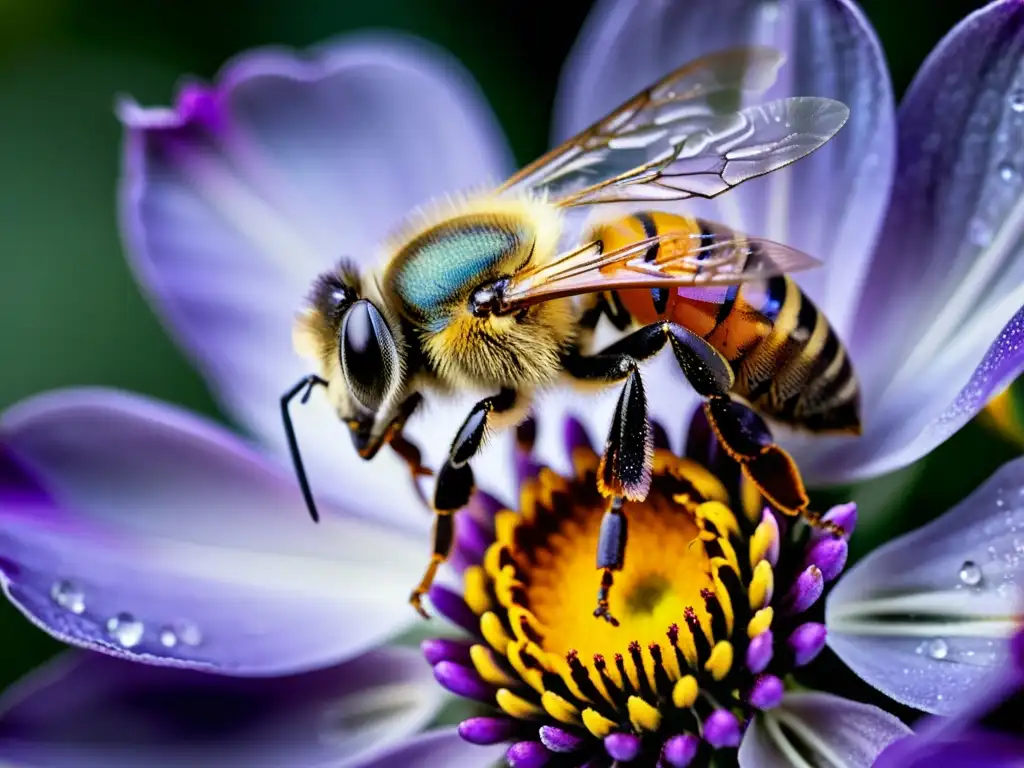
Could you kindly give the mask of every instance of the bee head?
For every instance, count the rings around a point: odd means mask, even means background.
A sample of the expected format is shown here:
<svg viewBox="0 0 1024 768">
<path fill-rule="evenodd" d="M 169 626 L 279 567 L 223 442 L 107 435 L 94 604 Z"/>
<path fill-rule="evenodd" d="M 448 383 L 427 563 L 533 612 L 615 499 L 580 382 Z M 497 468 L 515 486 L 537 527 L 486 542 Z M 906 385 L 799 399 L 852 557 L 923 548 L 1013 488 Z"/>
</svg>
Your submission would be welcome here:
<svg viewBox="0 0 1024 768">
<path fill-rule="evenodd" d="M 319 277 L 310 296 L 308 311 L 300 318 L 296 333 L 296 344 L 300 352 L 319 360 L 323 377 L 330 383 L 329 393 L 336 410 L 348 426 L 356 448 L 362 456 L 371 444 L 375 429 L 392 406 L 402 383 L 402 347 L 379 301 L 367 296 L 356 269 L 344 262 L 338 268 Z"/>
</svg>

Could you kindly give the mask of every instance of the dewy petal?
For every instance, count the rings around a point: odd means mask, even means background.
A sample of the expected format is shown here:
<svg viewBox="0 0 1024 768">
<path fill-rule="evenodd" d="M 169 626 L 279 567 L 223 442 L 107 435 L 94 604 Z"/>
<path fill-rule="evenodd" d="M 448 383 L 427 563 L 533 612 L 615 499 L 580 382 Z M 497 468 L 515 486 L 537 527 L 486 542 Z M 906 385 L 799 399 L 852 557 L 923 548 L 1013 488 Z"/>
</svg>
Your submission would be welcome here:
<svg viewBox="0 0 1024 768">
<path fill-rule="evenodd" d="M 897 718 L 876 707 L 821 693 L 795 693 L 786 695 L 779 707 L 759 714 L 745 735 L 739 750 L 738 757 L 741 768 L 813 768 L 818 765 L 839 768 L 868 768 L 889 744 L 910 734 L 910 729 Z"/>
<path fill-rule="evenodd" d="M 66 642 L 138 660 L 243 675 L 281 674 L 326 665 L 358 653 L 405 627 L 415 616 L 405 601 L 422 568 L 426 542 L 380 523 L 358 518 L 343 508 L 325 506 L 321 525 L 310 522 L 292 476 L 268 462 L 222 429 L 171 407 L 134 396 L 102 390 L 79 390 L 46 395 L 17 405 L 0 419 L 0 441 L 37 474 L 54 499 L 48 503 L 10 503 L 0 508 L 0 574 L 6 594 L 38 625 Z"/>
<path fill-rule="evenodd" d="M 443 766 L 447 768 L 477 768 L 494 765 L 507 749 L 507 745 L 483 746 L 472 744 L 462 739 L 454 728 L 427 732 L 398 745 L 371 760 L 360 762 L 358 768 L 433 768 Z"/>
<path fill-rule="evenodd" d="M 802 249 L 825 261 L 828 267 L 798 276 L 804 286 L 829 314 L 840 331 L 845 329 L 886 204 L 894 167 L 895 125 L 892 89 L 882 52 L 873 30 L 857 6 L 845 0 L 737 0 L 639 3 L 628 0 L 603 0 L 590 15 L 563 72 L 556 110 L 555 140 L 564 140 L 679 66 L 702 55 L 740 45 L 771 45 L 787 56 L 776 85 L 758 100 L 794 96 L 818 96 L 836 98 L 851 107 L 851 117 L 838 136 L 811 156 L 763 179 L 753 180 L 716 200 L 713 205 L 685 205 L 752 234 L 770 237 Z"/>
<path fill-rule="evenodd" d="M 1007 331 L 999 374 L 977 369 L 1003 330 L 1024 302 L 1024 146 L 1018 141 L 1024 122 L 1024 6 L 1016 0 L 1002 0 L 971 14 L 947 35 L 925 63 L 901 105 L 899 113 L 899 166 L 891 204 L 858 307 L 855 332 L 849 340 L 865 389 L 865 436 L 848 450 L 846 478 L 896 469 L 918 458 L 960 426 L 1023 367 L 1020 326 Z"/>
<path fill-rule="evenodd" d="M 1022 588 L 1024 584 L 1024 457 L 1004 465 L 965 501 L 927 525 L 872 552 L 846 573 L 829 596 L 826 607 L 829 646 L 862 678 L 897 701 L 932 713 L 950 714 L 963 705 L 963 696 L 987 687 L 1009 661 L 1009 638 L 1021 622 Z"/>
<path fill-rule="evenodd" d="M 347 255 L 366 268 L 382 257 L 381 242 L 414 207 L 434 197 L 502 179 L 510 167 L 509 155 L 495 120 L 469 76 L 450 56 L 412 38 L 355 37 L 300 55 L 282 50 L 251 51 L 227 65 L 211 85 L 183 86 L 174 109 L 145 109 L 127 101 L 119 107 L 126 130 L 121 198 L 121 221 L 132 263 L 180 343 L 192 354 L 229 410 L 284 460 L 285 446 L 278 405 L 281 394 L 309 370 L 292 348 L 292 326 L 316 275 Z M 358 506 L 373 497 L 381 512 L 401 516 L 415 499 L 409 485 L 396 481 L 398 461 L 387 451 L 377 459 L 377 471 L 365 472 L 335 414 L 318 394 L 299 417 L 299 432 L 315 488 Z"/>
<path fill-rule="evenodd" d="M 176 768 L 184 765 L 309 768 L 362 766 L 389 745 L 418 731 L 437 713 L 445 698 L 422 659 L 409 649 L 383 649 L 368 653 L 338 666 L 294 676 L 265 679 L 232 678 L 135 664 L 94 654 L 74 653 L 58 659 L 10 689 L 0 703 L 0 761 L 43 768 L 86 766 Z"/>
</svg>

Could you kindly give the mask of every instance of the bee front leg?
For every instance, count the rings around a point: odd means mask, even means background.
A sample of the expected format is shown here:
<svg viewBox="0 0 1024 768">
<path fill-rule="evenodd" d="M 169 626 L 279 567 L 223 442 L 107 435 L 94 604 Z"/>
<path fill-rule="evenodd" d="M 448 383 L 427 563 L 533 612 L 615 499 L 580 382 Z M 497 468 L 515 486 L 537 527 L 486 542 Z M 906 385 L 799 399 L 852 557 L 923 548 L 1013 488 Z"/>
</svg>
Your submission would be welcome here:
<svg viewBox="0 0 1024 768">
<path fill-rule="evenodd" d="M 425 619 L 429 617 L 422 605 L 422 598 L 429 590 L 441 565 L 447 560 L 454 540 L 454 513 L 468 504 L 475 487 L 474 475 L 468 461 L 479 451 L 488 430 L 488 424 L 494 417 L 514 410 L 520 401 L 519 393 L 510 389 L 503 389 L 499 394 L 483 399 L 473 407 L 453 441 L 446 461 L 438 473 L 434 496 L 434 508 L 433 553 L 420 584 L 414 589 L 410 597 L 410 603 Z"/>
</svg>

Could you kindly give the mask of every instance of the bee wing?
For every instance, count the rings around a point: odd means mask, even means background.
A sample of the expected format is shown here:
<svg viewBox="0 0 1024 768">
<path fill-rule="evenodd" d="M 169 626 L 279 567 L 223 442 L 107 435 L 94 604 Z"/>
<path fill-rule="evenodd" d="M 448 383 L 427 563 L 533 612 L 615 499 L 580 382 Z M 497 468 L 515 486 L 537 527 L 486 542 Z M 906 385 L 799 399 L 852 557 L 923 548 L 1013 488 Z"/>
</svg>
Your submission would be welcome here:
<svg viewBox="0 0 1024 768">
<path fill-rule="evenodd" d="M 612 290 L 685 286 L 710 287 L 739 284 L 820 266 L 820 262 L 806 253 L 774 241 L 743 235 L 723 227 L 722 230 L 699 233 L 665 233 L 642 239 L 614 251 L 603 252 L 601 241 L 594 240 L 560 256 L 551 262 L 522 270 L 510 279 L 504 290 L 503 308 L 512 310 L 559 297 Z"/>
<path fill-rule="evenodd" d="M 665 201 L 694 197 L 711 198 L 749 179 L 775 171 L 807 155 L 829 140 L 845 123 L 850 111 L 840 102 L 818 97 L 794 97 L 739 109 L 743 94 L 763 92 L 773 83 L 784 56 L 771 48 L 745 47 L 709 55 L 682 67 L 631 99 L 603 119 L 515 174 L 498 190 L 508 192 L 528 191 L 546 194 L 550 201 L 565 207 L 612 202 Z"/>
</svg>

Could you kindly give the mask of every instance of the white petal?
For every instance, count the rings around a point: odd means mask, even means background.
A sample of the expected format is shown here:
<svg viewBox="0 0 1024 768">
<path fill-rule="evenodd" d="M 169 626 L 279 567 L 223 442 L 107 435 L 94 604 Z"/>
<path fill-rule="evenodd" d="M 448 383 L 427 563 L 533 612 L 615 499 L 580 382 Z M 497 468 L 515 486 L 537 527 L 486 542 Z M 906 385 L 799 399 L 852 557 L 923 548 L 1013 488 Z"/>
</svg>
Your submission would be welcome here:
<svg viewBox="0 0 1024 768">
<path fill-rule="evenodd" d="M 911 730 L 897 718 L 875 707 L 822 693 L 796 693 L 786 695 L 778 708 L 758 714 L 742 741 L 738 755 L 740 768 L 869 768 L 884 748 L 896 740 L 911 734 Z"/>
<path fill-rule="evenodd" d="M 928 712 L 951 714 L 962 703 L 960 696 L 981 690 L 1008 661 L 1009 649 L 1007 639 L 1021 623 L 1024 580 L 1024 457 L 1005 465 L 967 499 L 933 522 L 872 552 L 846 573 L 828 598 L 826 612 L 829 645 L 864 680 L 898 701 Z"/>
</svg>

